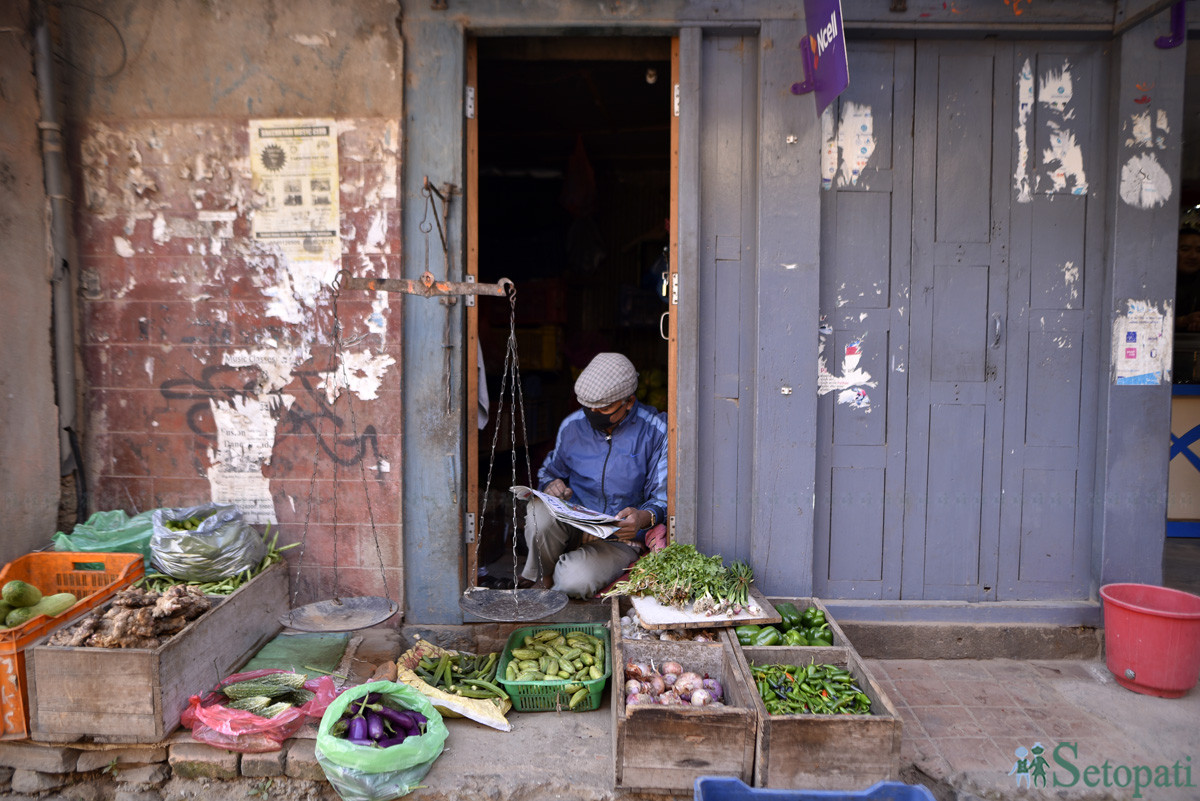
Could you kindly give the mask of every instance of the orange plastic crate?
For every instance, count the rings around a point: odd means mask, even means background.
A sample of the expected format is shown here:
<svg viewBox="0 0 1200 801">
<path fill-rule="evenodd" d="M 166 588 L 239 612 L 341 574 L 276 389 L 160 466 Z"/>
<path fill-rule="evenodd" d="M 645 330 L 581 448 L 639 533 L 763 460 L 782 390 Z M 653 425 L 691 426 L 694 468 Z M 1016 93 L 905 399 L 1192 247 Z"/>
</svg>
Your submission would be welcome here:
<svg viewBox="0 0 1200 801">
<path fill-rule="evenodd" d="M 69 591 L 79 598 L 76 604 L 62 614 L 52 617 L 40 615 L 17 627 L 0 631 L 0 739 L 23 739 L 29 736 L 29 713 L 24 649 L 43 636 L 100 605 L 144 575 L 144 557 L 137 553 L 39 552 L 19 557 L 0 570 L 0 587 L 12 580 L 21 580 L 38 588 L 45 596 Z"/>
</svg>

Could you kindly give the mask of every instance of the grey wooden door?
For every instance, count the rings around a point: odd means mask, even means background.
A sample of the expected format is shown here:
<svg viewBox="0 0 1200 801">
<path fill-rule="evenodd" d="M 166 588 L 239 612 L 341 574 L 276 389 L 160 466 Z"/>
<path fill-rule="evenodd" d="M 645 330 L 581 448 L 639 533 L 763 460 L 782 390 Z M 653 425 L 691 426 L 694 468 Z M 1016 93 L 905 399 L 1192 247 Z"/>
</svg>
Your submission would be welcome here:
<svg viewBox="0 0 1200 801">
<path fill-rule="evenodd" d="M 888 45 L 867 42 L 851 47 L 852 82 L 878 97 L 843 95 L 836 124 L 862 125 L 869 116 L 845 113 L 846 103 L 867 101 L 893 115 L 871 114 L 876 143 L 869 160 L 838 169 L 824 207 L 822 298 L 827 391 L 822 400 L 814 586 L 829 597 L 983 600 L 1087 597 L 1092 442 L 1099 339 L 1095 310 L 1101 254 L 1095 233 L 1098 143 L 1086 135 L 1100 127 L 1101 58 L 1086 46 L 924 42 L 891 46 L 894 90 L 889 103 L 880 86 Z M 911 129 L 911 172 L 904 171 L 902 134 Z M 860 142 L 838 130 L 841 159 Z M 873 166 L 890 167 L 890 186 L 875 176 Z M 878 132 L 891 132 L 890 151 Z"/>
</svg>

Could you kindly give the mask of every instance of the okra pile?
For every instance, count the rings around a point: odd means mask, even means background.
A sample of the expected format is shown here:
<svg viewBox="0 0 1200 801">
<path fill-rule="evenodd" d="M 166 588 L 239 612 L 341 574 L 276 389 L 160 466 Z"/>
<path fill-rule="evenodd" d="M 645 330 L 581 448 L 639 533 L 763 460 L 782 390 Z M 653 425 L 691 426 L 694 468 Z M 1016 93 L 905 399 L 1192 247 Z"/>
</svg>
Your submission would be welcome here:
<svg viewBox="0 0 1200 801">
<path fill-rule="evenodd" d="M 569 708 L 574 709 L 589 696 L 589 688 L 580 683 L 603 679 L 606 671 L 606 645 L 604 640 L 584 632 L 563 632 L 557 629 L 534 630 L 523 637 L 522 647 L 513 647 L 505 672 L 505 682 L 564 682 L 563 691 L 569 698 Z"/>
<path fill-rule="evenodd" d="M 771 664 L 767 665 L 751 665 L 751 673 L 769 715 L 816 714 L 871 714 L 871 700 L 855 682 L 853 675 L 845 668 L 827 664 L 810 664 L 806 666 Z"/>
<path fill-rule="evenodd" d="M 509 695 L 495 683 L 499 654 L 494 652 L 484 655 L 444 652 L 439 658 L 423 657 L 415 668 L 415 672 L 429 685 L 444 692 L 474 699 L 494 699 L 500 702 L 509 700 Z"/>
</svg>

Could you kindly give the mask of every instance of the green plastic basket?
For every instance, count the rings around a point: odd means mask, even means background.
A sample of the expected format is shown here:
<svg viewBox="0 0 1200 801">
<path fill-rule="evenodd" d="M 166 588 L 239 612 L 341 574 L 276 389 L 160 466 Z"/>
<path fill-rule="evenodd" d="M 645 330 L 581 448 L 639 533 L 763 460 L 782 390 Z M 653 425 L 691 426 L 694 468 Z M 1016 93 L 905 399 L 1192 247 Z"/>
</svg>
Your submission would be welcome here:
<svg viewBox="0 0 1200 801">
<path fill-rule="evenodd" d="M 611 644 L 608 630 L 604 625 L 590 624 L 569 624 L 548 624 L 519 628 L 510 635 L 497 668 L 497 680 L 509 695 L 515 711 L 522 712 L 551 711 L 588 711 L 599 709 L 604 688 L 611 673 Z M 604 673 L 600 679 L 579 681 L 565 679 L 557 681 L 509 681 L 504 679 L 506 669 L 512 658 L 512 649 L 522 647 L 525 635 L 546 630 L 555 630 L 564 635 L 575 632 L 581 632 L 599 639 L 605 643 Z M 588 690 L 588 695 L 572 710 L 569 706 L 570 694 L 563 689 L 569 684 L 579 684 Z"/>
</svg>

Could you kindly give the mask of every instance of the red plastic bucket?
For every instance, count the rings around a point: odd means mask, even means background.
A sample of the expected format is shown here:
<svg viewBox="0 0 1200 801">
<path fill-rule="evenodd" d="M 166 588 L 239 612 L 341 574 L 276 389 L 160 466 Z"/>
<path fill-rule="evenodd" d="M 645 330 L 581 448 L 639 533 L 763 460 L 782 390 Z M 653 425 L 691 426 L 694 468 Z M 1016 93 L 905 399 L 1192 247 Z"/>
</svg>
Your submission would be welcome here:
<svg viewBox="0 0 1200 801">
<path fill-rule="evenodd" d="M 1105 644 L 1106 664 L 1119 684 L 1135 692 L 1169 698 L 1180 697 L 1196 685 L 1200 674 L 1200 596 L 1177 590 L 1156 586 L 1132 583 L 1118 583 L 1104 586 L 1099 590 L 1104 602 Z"/>
</svg>

